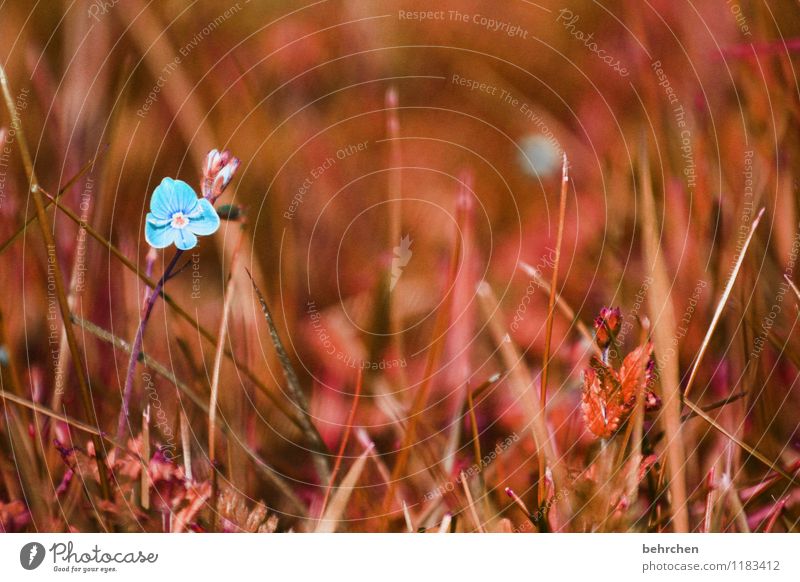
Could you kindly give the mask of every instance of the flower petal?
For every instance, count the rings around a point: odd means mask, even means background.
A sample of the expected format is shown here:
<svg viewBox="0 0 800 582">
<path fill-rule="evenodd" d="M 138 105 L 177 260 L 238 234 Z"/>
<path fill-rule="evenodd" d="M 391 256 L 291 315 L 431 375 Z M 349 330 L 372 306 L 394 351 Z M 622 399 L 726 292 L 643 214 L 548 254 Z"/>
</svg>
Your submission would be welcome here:
<svg viewBox="0 0 800 582">
<path fill-rule="evenodd" d="M 198 241 L 197 237 L 194 233 L 190 232 L 188 228 L 184 228 L 182 229 L 172 229 L 175 233 L 175 244 L 178 249 L 183 250 L 188 250 L 194 248 Z"/>
<path fill-rule="evenodd" d="M 150 210 L 152 215 L 159 219 L 169 219 L 173 213 L 172 195 L 173 189 L 173 182 L 175 181 L 170 178 L 164 178 L 160 184 L 154 189 L 150 202 Z"/>
<path fill-rule="evenodd" d="M 162 227 L 171 224 L 172 220 L 171 218 L 160 218 L 155 215 L 151 212 L 146 215 L 146 220 L 148 224 L 150 224 L 154 227 Z"/>
<path fill-rule="evenodd" d="M 197 207 L 195 211 L 194 216 L 190 216 L 190 220 L 187 229 L 197 235 L 210 235 L 217 231 L 220 225 L 220 218 L 216 211 L 207 199 L 199 199 Z"/>
<path fill-rule="evenodd" d="M 180 180 L 173 180 L 173 196 L 176 202 L 177 207 L 174 211 L 179 211 L 185 214 L 190 214 L 196 211 L 196 207 L 198 202 L 198 195 L 189 184 Z"/>
<path fill-rule="evenodd" d="M 157 218 L 162 219 L 171 218 L 173 214 L 180 211 L 187 215 L 195 210 L 197 202 L 197 195 L 191 187 L 185 182 L 166 177 L 162 181 L 154 191 L 151 198 L 150 207 L 151 211 Z"/>
<path fill-rule="evenodd" d="M 148 244 L 154 248 L 164 248 L 174 243 L 176 239 L 176 229 L 173 229 L 169 224 L 163 225 L 154 224 L 150 219 L 150 215 L 148 215 L 145 228 L 145 237 Z"/>
</svg>

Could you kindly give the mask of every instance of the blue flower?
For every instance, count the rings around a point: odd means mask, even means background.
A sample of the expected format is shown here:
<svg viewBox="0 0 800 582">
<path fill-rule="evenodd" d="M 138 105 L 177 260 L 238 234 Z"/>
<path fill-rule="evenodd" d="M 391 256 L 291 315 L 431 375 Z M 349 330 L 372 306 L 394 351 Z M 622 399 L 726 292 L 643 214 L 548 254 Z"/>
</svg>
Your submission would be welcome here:
<svg viewBox="0 0 800 582">
<path fill-rule="evenodd" d="M 204 198 L 198 198 L 194 190 L 186 182 L 165 178 L 154 191 L 150 203 L 150 211 L 146 217 L 145 239 L 153 248 L 164 248 L 174 243 L 178 249 L 189 250 L 197 245 L 197 235 L 211 235 L 220 227 L 220 218 L 209 201 Z"/>
</svg>

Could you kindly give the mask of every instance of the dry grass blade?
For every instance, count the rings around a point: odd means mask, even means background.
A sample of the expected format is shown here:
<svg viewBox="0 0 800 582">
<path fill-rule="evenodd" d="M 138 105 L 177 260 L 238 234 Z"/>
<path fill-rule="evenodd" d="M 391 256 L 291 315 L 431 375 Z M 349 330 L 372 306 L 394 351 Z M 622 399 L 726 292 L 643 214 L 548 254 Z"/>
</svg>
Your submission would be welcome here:
<svg viewBox="0 0 800 582">
<path fill-rule="evenodd" d="M 64 285 L 64 280 L 56 253 L 56 247 L 53 234 L 47 227 L 45 208 L 35 171 L 18 110 L 15 106 L 4 67 L 0 66 L 0 84 L 16 136 L 29 184 L 29 193 L 33 199 L 40 231 L 43 238 L 48 259 L 48 270 L 52 267 L 52 280 L 62 321 L 73 363 L 73 367 L 79 390 L 79 395 L 88 421 L 99 426 L 91 393 L 83 366 L 83 361 L 70 319 L 71 315 Z M 95 459 L 99 475 L 103 499 L 110 499 L 110 489 L 104 461 L 105 455 L 102 438 L 93 436 L 96 453 Z"/>
<path fill-rule="evenodd" d="M 372 450 L 371 444 L 356 460 L 335 492 L 332 497 L 329 505 L 322 517 L 316 528 L 316 533 L 331 533 L 335 532 L 339 523 L 344 516 L 347 504 L 351 496 L 356 484 L 362 473 L 367 460 Z"/>
<path fill-rule="evenodd" d="M 702 531 L 709 534 L 712 530 L 712 520 L 714 513 L 714 507 L 718 493 L 714 481 L 715 468 L 712 466 L 708 473 L 706 481 L 707 491 L 706 503 L 705 508 Z"/>
<path fill-rule="evenodd" d="M 289 391 L 296 405 L 300 410 L 299 420 L 304 433 L 314 447 L 313 459 L 321 482 L 330 482 L 329 454 L 322 438 L 313 423 L 309 410 L 309 406 L 296 373 L 279 335 L 267 303 L 248 269 L 247 273 L 250 278 L 252 286 L 255 292 L 268 325 L 270 336 L 286 379 Z"/>
<path fill-rule="evenodd" d="M 22 397 L 0 390 L 0 399 L 5 403 L 12 403 L 30 410 L 38 414 L 54 419 L 88 434 L 102 439 L 117 450 L 125 453 L 138 460 L 145 473 L 147 465 L 137 454 L 93 426 L 60 413 Z M 26 503 L 30 508 L 39 529 L 50 527 L 45 520 L 49 518 L 49 513 L 46 503 L 38 493 L 47 489 L 37 481 L 34 487 L 29 488 L 28 484 L 31 478 L 31 469 L 36 466 L 35 460 L 21 463 L 17 468 L 18 477 L 22 480 L 24 486 L 22 494 L 26 499 Z M 105 522 L 99 512 L 95 511 L 95 517 L 101 528 L 107 529 Z M 23 430 L 19 435 L 24 437 L 24 442 L 29 442 L 27 430 Z M 21 453 L 26 454 L 17 447 L 14 451 L 15 458 Z M 17 416 L 9 413 L 11 422 L 16 422 Z"/>
<path fill-rule="evenodd" d="M 339 448 L 329 484 L 326 490 L 320 512 L 320 516 L 324 514 L 330 494 L 333 489 L 349 439 L 352 429 L 358 405 L 363 383 L 363 370 L 359 367 L 357 375 L 356 387 L 351 408 L 346 422 L 345 431 Z"/>
<path fill-rule="evenodd" d="M 402 505 L 404 518 L 406 523 L 407 532 L 412 533 L 415 531 L 413 521 L 410 514 L 407 503 L 403 499 Z"/>
<path fill-rule="evenodd" d="M 788 274 L 784 274 L 784 277 L 795 294 L 795 295 L 799 301 L 800 299 L 800 291 L 791 278 Z"/>
<path fill-rule="evenodd" d="M 560 195 L 557 239 L 549 292 L 545 336 L 545 345 L 542 364 L 540 387 L 540 402 L 542 413 L 546 415 L 547 391 L 554 313 L 556 300 L 558 276 L 566 210 L 566 203 L 569 180 L 567 155 L 563 153 L 562 168 L 562 175 Z M 546 494 L 546 488 L 545 479 L 539 479 L 538 495 L 539 505 L 543 504 Z M 539 455 L 539 474 L 544 476 L 545 470 L 544 457 Z"/>
<path fill-rule="evenodd" d="M 460 479 L 467 501 L 469 511 L 477 530 L 481 533 L 485 533 L 482 523 L 477 513 L 477 510 L 464 472 L 460 472 Z"/>
<path fill-rule="evenodd" d="M 88 434 L 98 436 L 112 446 L 121 450 L 127 453 L 133 454 L 129 449 L 102 431 L 93 426 L 81 421 L 55 411 L 49 408 L 33 402 L 28 399 L 14 395 L 4 390 L 0 390 L 0 398 L 28 409 L 38 414 L 57 420 Z"/>
<path fill-rule="evenodd" d="M 222 317 L 218 338 L 218 344 L 212 369 L 212 377 L 209 403 L 208 424 L 209 422 L 208 445 L 209 460 L 213 466 L 215 459 L 216 422 L 219 388 L 220 374 L 224 347 L 224 343 L 227 338 L 227 331 L 230 308 L 233 299 L 233 295 L 231 287 L 232 278 L 229 278 L 223 309 Z"/>
<path fill-rule="evenodd" d="M 677 532 L 688 532 L 689 528 L 685 468 L 685 451 L 680 420 L 681 398 L 678 363 L 677 359 L 668 355 L 672 340 L 676 337 L 674 308 L 671 296 L 671 286 L 666 263 L 657 234 L 659 230 L 646 145 L 643 142 L 639 170 L 639 185 L 642 207 L 640 226 L 644 243 L 644 254 L 650 269 L 653 282 L 648 298 L 648 305 L 653 328 L 654 351 L 659 368 L 659 376 L 663 393 L 662 417 L 664 426 L 667 457 L 668 486 L 671 496 L 673 528 Z"/>
<path fill-rule="evenodd" d="M 750 529 L 748 523 L 746 515 L 737 490 L 733 485 L 730 475 L 726 474 L 722 474 L 722 488 L 731 510 L 740 533 L 750 533 Z"/>
<path fill-rule="evenodd" d="M 708 412 L 720 408 L 744 398 L 748 394 L 746 391 L 742 391 L 735 394 L 733 394 L 725 398 L 704 406 L 702 408 L 703 411 Z M 681 422 L 685 422 L 690 419 L 695 417 L 696 413 L 689 411 L 691 412 L 685 413 L 681 416 Z"/>
<path fill-rule="evenodd" d="M 439 526 L 438 533 L 449 533 L 452 520 L 452 516 L 450 513 L 446 513 L 443 517 Z"/>
<path fill-rule="evenodd" d="M 406 428 L 392 473 L 392 479 L 387 490 L 384 500 L 385 512 L 389 512 L 399 480 L 404 475 L 411 451 L 415 443 L 417 432 L 417 427 L 432 387 L 435 374 L 445 346 L 445 340 L 448 327 L 448 318 L 452 308 L 453 294 L 447 292 L 438 311 L 432 334 L 432 345 L 428 351 L 422 380 L 419 387 L 414 396 L 408 415 L 408 420 Z M 461 237 L 456 237 L 456 242 L 453 246 L 450 258 L 446 290 L 454 287 L 458 271 L 459 260 L 462 254 Z M 461 212 L 458 219 L 459 225 L 463 219 Z"/>
<path fill-rule="evenodd" d="M 70 353 L 66 346 L 67 339 L 66 334 L 62 329 L 61 339 L 58 348 L 58 356 L 56 367 L 55 377 L 61 378 L 67 377 L 70 360 Z M 77 282 L 80 275 L 81 263 L 79 260 L 73 260 L 68 286 L 67 301 L 71 311 L 75 310 L 77 290 Z M 54 410 L 60 409 L 64 390 L 55 390 L 51 401 L 51 405 Z M 86 204 L 81 207 L 81 219 L 85 221 L 89 220 L 89 213 L 92 205 Z M 85 167 L 87 169 L 94 164 L 94 160 L 90 160 Z M 49 197 L 46 203 L 46 209 L 50 202 Z M 61 195 L 62 189 L 56 199 Z"/>
<path fill-rule="evenodd" d="M 739 253 L 733 269 L 729 277 L 722 295 L 718 303 L 713 317 L 693 364 L 684 394 L 684 398 L 688 398 L 693 387 L 699 367 L 708 348 L 712 336 L 714 332 L 731 293 L 738 274 L 741 268 L 745 255 L 760 221 L 766 209 L 762 208 L 752 223 L 747 237 L 743 244 Z"/>
<path fill-rule="evenodd" d="M 556 305 L 561 311 L 564 316 L 573 324 L 598 356 L 603 354 L 595 342 L 592 334 L 588 327 L 577 316 L 575 312 L 560 294 L 556 294 Z M 532 266 L 520 260 L 519 267 L 526 275 L 530 276 L 535 283 L 547 293 L 551 293 L 551 285 L 543 279 L 540 273 Z"/>
<path fill-rule="evenodd" d="M 193 475 L 192 454 L 190 432 L 189 421 L 184 410 L 181 410 L 180 415 L 180 432 L 181 444 L 183 455 L 183 461 L 184 471 L 187 481 L 192 482 L 193 480 Z"/>
<path fill-rule="evenodd" d="M 95 164 L 99 156 L 97 156 L 84 164 L 84 165 L 72 178 L 68 180 L 66 184 L 59 189 L 56 196 L 45 201 L 45 209 L 49 208 L 49 206 L 60 200 L 63 195 Z M 38 216 L 35 212 L 0 246 L 0 255 L 4 252 L 26 231 L 27 227 L 37 220 Z"/>
<path fill-rule="evenodd" d="M 141 435 L 142 445 L 142 459 L 150 460 L 150 405 L 148 404 L 142 412 L 142 431 Z M 148 470 L 143 470 L 141 474 L 141 492 L 140 496 L 141 506 L 147 511 L 150 507 L 150 490 L 151 482 Z"/>
<path fill-rule="evenodd" d="M 467 388 L 467 404 L 472 436 L 474 459 L 476 466 L 481 466 L 481 460 L 483 456 L 481 450 L 477 418 L 472 391 Z M 482 490 L 485 494 L 485 484 L 482 472 L 478 474 Z"/>
<path fill-rule="evenodd" d="M 136 275 L 148 288 L 155 289 L 159 283 L 139 268 L 112 243 L 69 208 L 60 203 L 51 195 L 40 189 L 49 200 L 71 220 L 102 245 L 126 268 Z M 250 368 L 243 363 L 236 361 L 235 357 L 231 350 L 226 348 L 223 354 L 236 365 L 238 371 L 244 374 L 271 402 L 278 409 L 294 424 L 301 430 L 303 430 L 298 420 L 288 407 L 284 404 Z M 204 339 L 214 346 L 218 345 L 218 338 L 207 329 L 200 324 L 198 320 L 183 308 L 168 294 L 162 289 L 159 295 L 175 313 L 194 328 Z"/>
<path fill-rule="evenodd" d="M 738 446 L 772 470 L 775 471 L 794 486 L 800 486 L 800 483 L 795 478 L 785 471 L 778 461 L 771 461 L 762 453 L 739 439 L 718 423 L 700 407 L 696 404 L 686 399 L 684 403 L 693 413 L 729 439 Z"/>
<path fill-rule="evenodd" d="M 402 154 L 400 142 L 400 124 L 398 112 L 399 99 L 396 87 L 392 87 L 387 90 L 385 102 L 387 112 L 386 125 L 386 131 L 390 150 L 389 157 L 390 169 L 388 176 L 387 206 L 389 215 L 388 244 L 389 248 L 401 244 L 402 228 Z M 384 302 L 385 307 L 388 313 L 390 337 L 390 347 L 394 348 L 396 358 L 403 358 L 405 349 L 401 328 L 400 313 L 396 302 L 392 300 L 392 261 L 387 264 Z M 401 380 L 405 383 L 405 370 L 400 368 Z"/>
<path fill-rule="evenodd" d="M 265 477 L 281 492 L 297 511 L 304 515 L 306 508 L 286 482 L 281 474 L 264 460 L 226 423 L 221 423 L 220 428 L 234 442 L 238 445 L 262 472 Z M 144 365 L 174 385 L 180 392 L 188 397 L 204 414 L 208 415 L 209 410 L 207 402 L 187 385 L 176 377 L 166 366 L 142 352 L 139 359 Z M 98 338 L 129 354 L 131 353 L 132 349 L 129 343 L 95 324 L 77 316 L 73 316 L 73 321 L 89 333 Z"/>
<path fill-rule="evenodd" d="M 555 490 L 569 486 L 569 480 L 562 459 L 555 454 L 539 399 L 534 391 L 534 384 L 520 354 L 514 345 L 501 320 L 502 315 L 496 298 L 489 285 L 484 281 L 479 285 L 478 296 L 485 315 L 488 320 L 491 334 L 499 350 L 502 361 L 508 372 L 508 379 L 516 397 L 527 407 L 529 419 L 538 454 L 546 457 L 553 475 Z M 558 501 L 563 520 L 569 521 L 572 513 L 568 496 L 562 496 Z"/>
<path fill-rule="evenodd" d="M 238 253 L 242 240 L 242 235 L 240 231 L 232 260 L 229 274 L 225 289 L 222 317 L 218 334 L 218 339 L 212 371 L 212 377 L 209 404 L 209 411 L 208 416 L 209 422 L 208 449 L 209 459 L 213 468 L 215 460 L 215 446 L 217 405 L 219 390 L 220 374 L 224 352 L 224 346 L 227 338 L 229 314 L 234 295 L 234 279 L 233 274 L 237 264 Z"/>
<path fill-rule="evenodd" d="M 28 433 L 28 424 L 17 414 L 12 409 L 7 408 L 4 415 L 7 429 L 4 436 L 10 450 L 9 458 L 15 469 L 15 477 L 21 486 L 25 504 L 29 509 L 36 529 L 47 531 L 51 520 L 49 503 L 44 494 L 47 490 L 45 483 L 38 471 L 39 464 L 33 442 Z M 17 398 L 3 390 L 0 394 L 11 402 L 20 402 Z M 4 451 L 4 446 L 0 451 Z"/>
</svg>

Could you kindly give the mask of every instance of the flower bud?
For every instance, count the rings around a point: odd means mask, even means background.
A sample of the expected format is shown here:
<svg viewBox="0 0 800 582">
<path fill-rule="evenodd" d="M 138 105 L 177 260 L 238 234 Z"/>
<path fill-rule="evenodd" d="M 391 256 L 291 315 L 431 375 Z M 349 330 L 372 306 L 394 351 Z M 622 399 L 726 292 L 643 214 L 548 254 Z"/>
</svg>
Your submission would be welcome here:
<svg viewBox="0 0 800 582">
<path fill-rule="evenodd" d="M 216 149 L 212 149 L 207 155 L 206 162 L 203 175 L 205 179 L 213 181 L 214 178 L 226 163 L 229 155 L 228 151 L 222 152 Z"/>
<path fill-rule="evenodd" d="M 230 157 L 229 159 L 226 159 L 225 164 L 217 173 L 213 180 L 213 191 L 218 196 L 225 189 L 232 179 L 240 163 L 238 159 L 234 157 Z"/>
<path fill-rule="evenodd" d="M 601 309 L 599 316 L 594 321 L 594 325 L 596 332 L 596 339 L 598 346 L 602 349 L 607 349 L 620 329 L 622 316 L 619 308 L 611 308 L 605 307 Z"/>
<path fill-rule="evenodd" d="M 232 179 L 240 163 L 228 150 L 220 151 L 213 148 L 207 155 L 203 171 L 203 196 L 208 199 L 213 203 L 222 193 Z"/>
</svg>

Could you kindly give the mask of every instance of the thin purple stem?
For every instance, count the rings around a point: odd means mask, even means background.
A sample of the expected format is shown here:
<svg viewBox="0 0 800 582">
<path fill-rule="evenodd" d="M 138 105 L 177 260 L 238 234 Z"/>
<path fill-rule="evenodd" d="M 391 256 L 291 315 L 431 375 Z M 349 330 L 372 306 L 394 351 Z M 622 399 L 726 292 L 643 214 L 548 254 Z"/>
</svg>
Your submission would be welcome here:
<svg viewBox="0 0 800 582">
<path fill-rule="evenodd" d="M 125 431 L 128 421 L 130 402 L 133 390 L 134 378 L 137 363 L 142 351 L 143 338 L 145 330 L 154 306 L 163 289 L 165 283 L 169 278 L 184 251 L 177 250 L 155 287 L 148 295 L 132 347 L 126 377 L 126 383 L 123 391 L 122 404 L 118 420 L 117 435 L 117 442 L 124 442 Z"/>
</svg>

